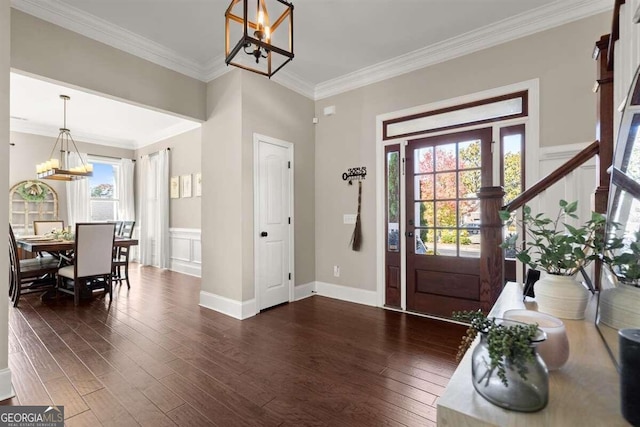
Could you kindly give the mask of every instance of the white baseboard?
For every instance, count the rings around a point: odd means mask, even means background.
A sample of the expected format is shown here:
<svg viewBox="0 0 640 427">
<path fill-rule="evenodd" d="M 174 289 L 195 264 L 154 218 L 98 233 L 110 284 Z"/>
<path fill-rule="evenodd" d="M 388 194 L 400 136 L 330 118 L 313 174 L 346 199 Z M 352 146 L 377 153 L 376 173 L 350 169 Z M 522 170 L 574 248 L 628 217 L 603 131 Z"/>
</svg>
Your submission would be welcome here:
<svg viewBox="0 0 640 427">
<path fill-rule="evenodd" d="M 200 306 L 216 311 L 240 320 L 243 320 L 256 315 L 257 311 L 256 300 L 254 299 L 243 302 L 231 299 L 207 292 L 201 290 L 200 295 Z"/>
<path fill-rule="evenodd" d="M 15 393 L 12 386 L 11 379 L 11 372 L 9 368 L 4 369 L 0 370 L 0 401 L 14 397 Z"/>
<path fill-rule="evenodd" d="M 187 262 L 181 260 L 171 259 L 170 262 L 170 270 L 176 272 L 185 274 L 197 277 L 201 277 L 201 264 L 197 263 Z"/>
<path fill-rule="evenodd" d="M 345 301 L 372 306 L 378 306 L 377 302 L 378 300 L 377 292 L 356 288 L 322 282 L 315 282 L 317 295 L 328 297 Z"/>
<path fill-rule="evenodd" d="M 316 282 L 309 282 L 309 283 L 298 285 L 294 287 L 294 301 L 298 301 L 309 297 L 313 295 L 315 291 L 316 287 Z"/>
</svg>

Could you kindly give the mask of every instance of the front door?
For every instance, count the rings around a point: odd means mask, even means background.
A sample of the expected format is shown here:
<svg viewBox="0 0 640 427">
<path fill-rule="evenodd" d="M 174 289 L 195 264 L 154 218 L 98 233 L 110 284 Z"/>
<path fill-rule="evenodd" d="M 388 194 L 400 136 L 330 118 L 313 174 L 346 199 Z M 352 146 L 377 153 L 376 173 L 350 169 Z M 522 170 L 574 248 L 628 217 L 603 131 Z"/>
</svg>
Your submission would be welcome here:
<svg viewBox="0 0 640 427">
<path fill-rule="evenodd" d="M 291 285 L 291 253 L 290 249 L 292 176 L 291 172 L 292 148 L 286 143 L 257 136 L 258 141 L 257 158 L 257 171 L 258 175 L 257 184 L 258 198 L 257 230 L 258 238 L 256 248 L 256 285 L 258 296 L 258 309 L 262 310 L 289 301 Z"/>
<path fill-rule="evenodd" d="M 408 310 L 450 318 L 452 311 L 480 309 L 480 207 L 476 192 L 482 187 L 492 185 L 492 164 L 491 157 L 492 129 L 488 128 L 431 137 L 410 141 L 406 148 L 406 214 L 407 270 L 406 274 Z"/>
</svg>

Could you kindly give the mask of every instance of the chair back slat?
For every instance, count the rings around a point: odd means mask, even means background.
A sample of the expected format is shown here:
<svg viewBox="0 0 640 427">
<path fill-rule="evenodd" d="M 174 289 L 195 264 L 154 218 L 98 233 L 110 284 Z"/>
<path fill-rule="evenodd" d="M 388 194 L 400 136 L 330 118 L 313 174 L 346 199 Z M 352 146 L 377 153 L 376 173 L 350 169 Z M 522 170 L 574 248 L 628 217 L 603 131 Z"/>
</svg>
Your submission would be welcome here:
<svg viewBox="0 0 640 427">
<path fill-rule="evenodd" d="M 122 228 L 120 233 L 117 237 L 126 238 L 132 238 L 135 224 L 135 221 L 123 221 Z"/>
<path fill-rule="evenodd" d="M 64 221 L 60 220 L 38 220 L 33 222 L 34 234 L 37 235 L 44 235 L 51 232 L 53 229 L 60 230 L 64 229 Z"/>
<path fill-rule="evenodd" d="M 75 261 L 76 277 L 87 277 L 103 275 L 107 275 L 111 273 L 112 269 L 114 234 L 115 224 L 103 223 L 76 223 L 75 246 Z"/>
</svg>

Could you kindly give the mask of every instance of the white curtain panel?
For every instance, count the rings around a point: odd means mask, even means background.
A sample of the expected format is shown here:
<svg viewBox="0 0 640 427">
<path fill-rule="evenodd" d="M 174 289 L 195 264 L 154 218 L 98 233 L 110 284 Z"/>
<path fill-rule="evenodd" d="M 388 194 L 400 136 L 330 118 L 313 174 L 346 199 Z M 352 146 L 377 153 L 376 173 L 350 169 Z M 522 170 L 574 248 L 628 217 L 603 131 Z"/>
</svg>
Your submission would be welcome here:
<svg viewBox="0 0 640 427">
<path fill-rule="evenodd" d="M 140 175 L 138 220 L 140 232 L 140 264 L 149 265 L 161 268 L 169 268 L 169 150 L 162 150 L 157 154 L 150 156 L 146 155 L 141 158 L 140 167 Z"/>
<path fill-rule="evenodd" d="M 133 160 L 129 159 L 121 159 L 118 170 L 117 185 L 117 193 L 119 198 L 118 209 L 118 215 L 117 219 L 123 221 L 135 220 L 134 185 L 134 170 L 135 164 Z"/>
<path fill-rule="evenodd" d="M 66 182 L 67 200 L 67 205 L 68 225 L 75 229 L 75 223 L 90 222 L 90 208 L 89 179 L 84 178 L 72 181 Z M 87 164 L 87 154 L 80 153 L 81 159 L 76 152 L 67 152 L 65 155 L 67 168 L 77 167 L 83 165 L 82 160 Z"/>
</svg>

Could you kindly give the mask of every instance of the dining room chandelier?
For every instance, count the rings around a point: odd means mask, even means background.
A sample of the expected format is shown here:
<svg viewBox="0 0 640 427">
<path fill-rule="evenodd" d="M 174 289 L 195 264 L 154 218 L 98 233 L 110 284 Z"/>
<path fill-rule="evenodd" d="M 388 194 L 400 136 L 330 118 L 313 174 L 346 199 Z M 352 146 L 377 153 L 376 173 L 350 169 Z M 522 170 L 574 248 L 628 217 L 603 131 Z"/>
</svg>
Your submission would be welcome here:
<svg viewBox="0 0 640 427">
<path fill-rule="evenodd" d="M 64 112 L 63 127 L 59 129 L 59 134 L 57 138 L 48 160 L 36 165 L 37 179 L 44 179 L 70 181 L 93 176 L 93 165 L 85 162 L 79 152 L 75 142 L 66 124 L 67 102 L 71 98 L 66 95 L 59 95 L 64 104 Z M 71 154 L 70 146 L 72 145 L 75 153 L 80 160 L 81 165 L 69 168 L 68 161 L 69 156 L 64 154 Z M 54 157 L 54 153 L 59 145 L 59 158 Z"/>
<path fill-rule="evenodd" d="M 293 59 L 293 4 L 286 0 L 232 0 L 225 14 L 225 63 L 266 76 L 270 78 L 285 65 Z M 233 46 L 231 40 L 238 40 Z"/>
</svg>

